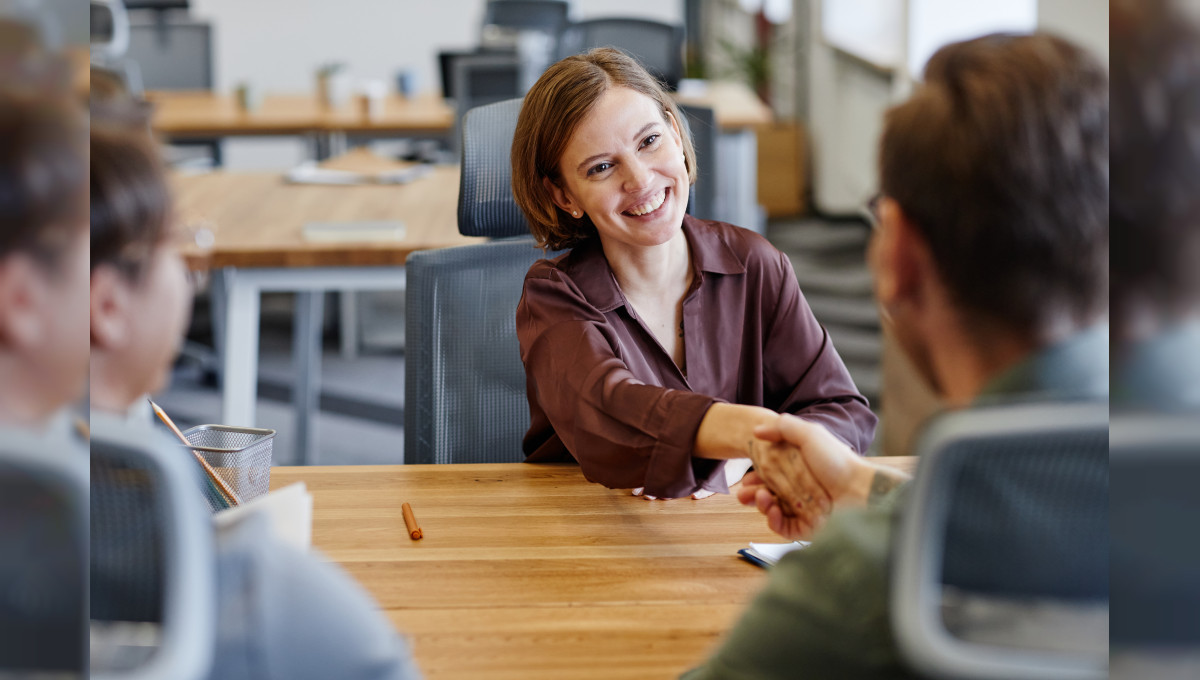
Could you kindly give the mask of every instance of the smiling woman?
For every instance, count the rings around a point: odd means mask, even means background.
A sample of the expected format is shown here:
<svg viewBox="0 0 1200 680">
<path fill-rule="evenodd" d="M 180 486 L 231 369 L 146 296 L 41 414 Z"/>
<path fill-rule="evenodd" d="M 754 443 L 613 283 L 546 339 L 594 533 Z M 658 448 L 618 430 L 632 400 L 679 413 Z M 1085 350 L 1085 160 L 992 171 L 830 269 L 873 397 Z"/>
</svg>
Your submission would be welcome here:
<svg viewBox="0 0 1200 680">
<path fill-rule="evenodd" d="M 694 219 L 685 214 L 689 190 L 697 174 L 692 142 L 682 129 L 675 104 L 641 66 L 620 51 L 604 47 L 553 64 L 526 95 L 512 149 L 513 193 L 541 246 L 571 251 L 553 260 L 541 260 L 528 271 L 516 325 L 526 372 L 532 425 L 522 445 L 529 461 L 577 459 L 589 481 L 666 498 L 724 492 L 748 469 L 747 455 L 761 466 L 766 445 L 752 436 L 753 428 L 788 412 L 821 424 L 860 453 L 871 443 L 876 420 L 801 294 L 789 260 L 758 235 L 731 225 Z"/>
</svg>

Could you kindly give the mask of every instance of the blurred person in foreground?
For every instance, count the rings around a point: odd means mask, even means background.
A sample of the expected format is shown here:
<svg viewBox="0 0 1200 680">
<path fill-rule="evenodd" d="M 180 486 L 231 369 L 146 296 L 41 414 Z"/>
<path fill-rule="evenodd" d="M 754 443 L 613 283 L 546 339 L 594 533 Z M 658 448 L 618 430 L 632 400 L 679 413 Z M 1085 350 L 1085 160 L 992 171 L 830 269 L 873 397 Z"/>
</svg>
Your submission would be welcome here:
<svg viewBox="0 0 1200 680">
<path fill-rule="evenodd" d="M 1113 678 L 1200 678 L 1200 552 L 1191 538 L 1200 519 L 1200 375 L 1200 5 L 1166 0 L 1120 0 L 1110 7 L 1112 101 L 1113 254 L 1111 260 L 1114 343 L 1113 405 L 1110 432 L 1111 670 Z"/>
<path fill-rule="evenodd" d="M 878 302 L 902 345 L 923 374 L 952 407 L 1027 401 L 1107 400 L 1108 389 L 1107 266 L 1108 245 L 1108 89 L 1105 68 L 1080 48 L 1050 35 L 992 35 L 942 47 L 927 63 L 924 81 L 909 100 L 888 111 L 880 149 L 880 199 L 876 202 L 877 224 L 869 254 Z M 910 488 L 904 475 L 875 467 L 821 429 L 783 415 L 775 426 L 758 429 L 759 437 L 790 443 L 800 451 L 800 460 L 834 500 L 837 508 L 809 548 L 788 554 L 773 568 L 769 583 L 711 659 L 685 678 L 908 677 L 890 630 L 888 562 L 893 530 Z M 762 478 L 770 469 L 749 474 L 738 497 L 767 513 L 771 527 L 786 536 L 807 536 L 819 528 L 781 514 L 780 500 Z"/>
<path fill-rule="evenodd" d="M 131 101 L 122 109 L 119 98 L 108 93 L 102 106 L 93 109 L 90 164 L 91 235 L 90 319 L 91 323 L 91 399 L 93 423 L 106 418 L 138 434 L 139 439 L 169 447 L 171 455 L 186 454 L 152 427 L 145 396 L 164 387 L 188 320 L 191 298 L 182 260 L 172 239 L 176 220 L 160 150 L 147 132 L 144 110 Z M 406 646 L 366 592 L 337 566 L 276 539 L 267 517 L 259 513 L 216 531 L 217 632 L 210 677 L 223 679 L 406 680 L 420 677 Z M 92 598 L 94 615 L 98 603 L 112 603 L 111 611 L 121 611 L 122 582 L 108 579 L 104 567 L 93 562 Z M 199 492 L 193 502 L 194 512 L 209 514 Z"/>
<path fill-rule="evenodd" d="M 87 207 L 87 125 L 83 107 L 64 76 L 70 73 L 64 64 L 38 47 L 35 34 L 24 25 L 0 19 L 0 119 L 0 540 L 0 672 L 77 674 L 85 670 L 86 525 L 69 510 L 70 504 L 85 501 L 21 478 L 27 468 L 15 462 L 25 458 L 75 474 L 81 485 L 87 479 L 85 430 L 71 407 L 83 396 L 88 362 L 87 321 L 88 272 Z"/>
</svg>

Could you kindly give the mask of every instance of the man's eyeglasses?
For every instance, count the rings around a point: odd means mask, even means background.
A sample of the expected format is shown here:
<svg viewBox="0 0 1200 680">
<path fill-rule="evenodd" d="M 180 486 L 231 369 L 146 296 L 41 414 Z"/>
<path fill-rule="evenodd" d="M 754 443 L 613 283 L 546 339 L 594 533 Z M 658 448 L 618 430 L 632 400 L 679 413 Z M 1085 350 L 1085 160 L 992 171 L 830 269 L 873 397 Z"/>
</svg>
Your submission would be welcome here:
<svg viewBox="0 0 1200 680">
<path fill-rule="evenodd" d="M 861 207 L 861 212 L 864 218 L 872 230 L 877 230 L 880 225 L 880 218 L 879 209 L 884 195 L 880 193 L 876 193 Z"/>
</svg>

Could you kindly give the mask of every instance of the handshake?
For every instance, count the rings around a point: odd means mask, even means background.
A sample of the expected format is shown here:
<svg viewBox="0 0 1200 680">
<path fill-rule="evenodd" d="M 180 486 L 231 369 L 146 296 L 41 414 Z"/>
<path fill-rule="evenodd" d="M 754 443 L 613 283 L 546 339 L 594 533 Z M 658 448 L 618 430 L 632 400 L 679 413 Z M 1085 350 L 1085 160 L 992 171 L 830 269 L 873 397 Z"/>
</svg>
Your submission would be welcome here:
<svg viewBox="0 0 1200 680">
<path fill-rule="evenodd" d="M 808 539 L 818 530 L 836 505 L 864 505 L 908 479 L 903 473 L 879 467 L 860 456 L 821 425 L 785 414 L 772 423 L 758 426 L 748 447 L 755 470 L 746 474 L 736 494 L 742 504 L 756 506 L 767 518 L 769 529 L 788 539 Z"/>
</svg>

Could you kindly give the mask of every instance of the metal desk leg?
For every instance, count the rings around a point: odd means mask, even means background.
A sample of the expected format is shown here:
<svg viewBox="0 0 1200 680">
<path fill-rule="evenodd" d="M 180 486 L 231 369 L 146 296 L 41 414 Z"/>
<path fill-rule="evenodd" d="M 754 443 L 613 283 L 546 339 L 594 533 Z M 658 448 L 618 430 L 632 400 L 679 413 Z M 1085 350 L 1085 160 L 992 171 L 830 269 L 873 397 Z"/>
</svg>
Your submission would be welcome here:
<svg viewBox="0 0 1200 680">
<path fill-rule="evenodd" d="M 357 358 L 360 343 L 359 332 L 358 298 L 356 290 L 342 290 L 339 294 L 339 311 L 340 320 L 339 325 L 341 354 L 343 358 L 350 360 Z"/>
<path fill-rule="evenodd" d="M 226 318 L 222 365 L 222 424 L 253 427 L 256 419 L 255 409 L 258 371 L 260 292 L 259 285 L 240 275 L 234 268 L 227 268 L 224 272 L 226 299 Z"/>
<path fill-rule="evenodd" d="M 223 377 L 226 335 L 227 303 L 227 288 L 225 280 L 225 273 L 223 269 L 212 270 L 210 276 L 210 313 L 212 321 L 212 328 L 214 351 L 216 362 L 216 380 L 219 388 L 223 384 Z"/>
<path fill-rule="evenodd" d="M 720 162 L 717 181 L 721 207 L 726 213 L 717 218 L 762 234 L 766 229 L 757 202 L 757 143 L 755 131 L 747 129 L 720 133 L 717 140 L 717 152 Z"/>
<path fill-rule="evenodd" d="M 321 330 L 323 314 L 324 291 L 301 291 L 296 294 L 293 336 L 293 373 L 294 377 L 293 400 L 295 419 L 295 447 L 298 454 L 298 465 L 309 465 L 312 461 L 312 450 L 315 439 L 315 414 L 319 406 L 321 359 Z"/>
</svg>

